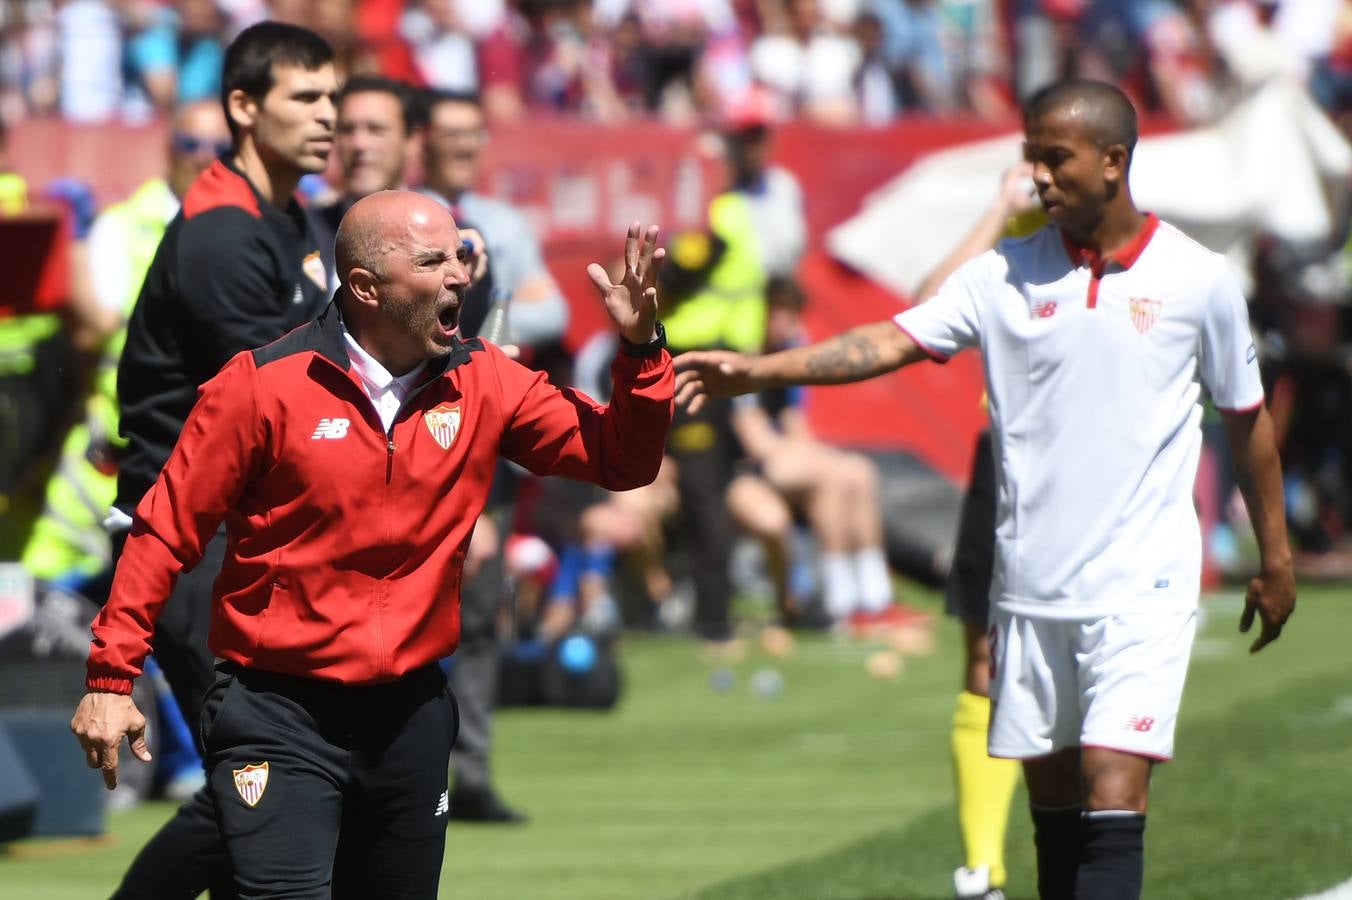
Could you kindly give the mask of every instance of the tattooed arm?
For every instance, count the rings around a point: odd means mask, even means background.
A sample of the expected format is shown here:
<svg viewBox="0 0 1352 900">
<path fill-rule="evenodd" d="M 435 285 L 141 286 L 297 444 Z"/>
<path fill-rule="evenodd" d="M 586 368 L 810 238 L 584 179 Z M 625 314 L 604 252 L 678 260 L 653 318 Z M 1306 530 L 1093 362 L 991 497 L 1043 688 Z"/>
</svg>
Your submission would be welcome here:
<svg viewBox="0 0 1352 900">
<path fill-rule="evenodd" d="M 857 327 L 825 341 L 758 357 L 723 351 L 696 351 L 683 354 L 674 361 L 677 369 L 677 402 L 695 412 L 702 405 L 704 396 L 728 396 L 776 387 L 805 384 L 826 385 L 861 381 L 889 372 L 927 357 L 925 351 L 903 330 L 889 320 Z"/>
</svg>

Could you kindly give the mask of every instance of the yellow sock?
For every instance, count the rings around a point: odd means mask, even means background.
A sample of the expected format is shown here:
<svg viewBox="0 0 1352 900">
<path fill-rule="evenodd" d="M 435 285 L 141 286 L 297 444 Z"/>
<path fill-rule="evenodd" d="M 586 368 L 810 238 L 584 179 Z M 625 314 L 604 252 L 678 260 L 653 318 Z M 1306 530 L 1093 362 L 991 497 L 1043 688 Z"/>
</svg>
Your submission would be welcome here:
<svg viewBox="0 0 1352 900">
<path fill-rule="evenodd" d="M 1011 800 L 1018 779 L 1019 767 L 1017 761 L 991 758 L 987 751 L 990 699 L 965 691 L 959 695 L 953 721 L 952 746 L 956 784 L 958 820 L 966 858 L 965 865 L 972 869 L 982 864 L 989 868 L 992 886 L 1001 886 L 1005 883 L 1004 845 Z"/>
</svg>

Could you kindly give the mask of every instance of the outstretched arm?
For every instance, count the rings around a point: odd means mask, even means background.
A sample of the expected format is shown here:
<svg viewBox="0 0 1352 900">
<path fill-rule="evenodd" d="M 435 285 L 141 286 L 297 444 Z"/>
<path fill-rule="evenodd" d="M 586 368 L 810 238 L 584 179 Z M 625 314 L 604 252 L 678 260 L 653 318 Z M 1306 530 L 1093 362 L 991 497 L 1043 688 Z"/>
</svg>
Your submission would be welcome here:
<svg viewBox="0 0 1352 900">
<path fill-rule="evenodd" d="M 1294 610 L 1296 592 L 1285 522 L 1282 478 L 1272 421 L 1265 408 L 1260 405 L 1255 411 L 1221 412 L 1235 463 L 1238 480 L 1258 542 L 1261 560 L 1259 575 L 1250 581 L 1240 625 L 1241 632 L 1248 632 L 1256 614 L 1261 621 L 1261 631 L 1249 650 L 1256 652 L 1279 636 L 1285 623 Z"/>
<path fill-rule="evenodd" d="M 706 396 L 729 396 L 764 389 L 804 384 L 823 385 L 850 383 L 876 377 L 928 357 L 927 353 L 910 335 L 890 319 L 857 327 L 827 340 L 762 356 L 752 356 L 726 351 L 693 351 L 677 357 L 677 403 L 697 412 Z"/>
<path fill-rule="evenodd" d="M 538 474 L 552 474 L 588 481 L 619 492 L 651 483 L 659 471 L 672 414 L 673 374 L 657 315 L 656 271 L 666 252 L 657 246 L 658 227 L 642 228 L 637 222 L 630 227 L 625 244 L 625 270 L 618 283 L 612 283 L 604 267 L 593 263 L 587 270 L 621 338 L 621 349 L 611 366 L 612 388 L 610 404 L 602 405 L 574 390 L 554 388 L 542 373 L 534 373 L 518 365 L 499 367 L 508 414 L 501 450 L 505 456 Z"/>
</svg>

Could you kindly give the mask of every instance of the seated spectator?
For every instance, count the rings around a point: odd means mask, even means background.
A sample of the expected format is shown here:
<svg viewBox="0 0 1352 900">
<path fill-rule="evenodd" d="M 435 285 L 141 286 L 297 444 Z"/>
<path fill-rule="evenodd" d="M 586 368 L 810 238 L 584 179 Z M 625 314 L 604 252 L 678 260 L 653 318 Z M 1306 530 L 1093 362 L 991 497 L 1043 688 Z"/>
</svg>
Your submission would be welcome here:
<svg viewBox="0 0 1352 900">
<path fill-rule="evenodd" d="M 177 103 L 184 104 L 202 100 L 218 100 L 220 75 L 224 57 L 223 37 L 225 18 L 214 0 L 181 0 L 174 9 L 159 7 L 141 23 L 132 22 L 132 31 L 127 42 L 126 61 L 134 89 L 144 92 L 146 101 L 156 109 L 166 109 Z"/>
<path fill-rule="evenodd" d="M 117 12 L 107 0 L 68 0 L 58 6 L 56 14 L 56 32 L 60 64 L 60 107 L 63 118 L 77 122 L 100 122 L 112 119 L 119 113 L 122 96 L 122 42 Z"/>
<path fill-rule="evenodd" d="M 511 541 L 527 537 L 544 542 L 561 572 L 551 579 L 551 597 L 568 601 L 569 616 L 546 615 L 544 630 L 554 638 L 573 622 L 574 612 L 597 630 L 620 613 L 621 575 L 630 575 L 642 594 L 640 608 L 625 610 L 642 627 L 654 621 L 668 628 L 684 625 L 689 616 L 689 601 L 678 591 L 667 567 L 667 528 L 678 509 L 676 462 L 665 457 L 654 483 L 630 491 L 610 492 L 573 482 L 527 478 L 522 485 Z M 609 393 L 608 372 L 616 342 L 600 334 L 587 343 L 573 360 L 563 360 L 561 350 L 538 353 L 531 364 L 550 373 L 551 383 L 569 383 L 599 400 Z"/>
<path fill-rule="evenodd" d="M 476 91 L 479 87 L 474 43 L 462 24 L 458 8 L 447 0 L 417 0 L 408 3 L 400 22 L 400 34 L 412 49 L 417 72 L 423 83 L 436 89 L 469 92 Z"/>
<path fill-rule="evenodd" d="M 906 109 L 940 113 L 953 111 L 957 106 L 959 72 L 945 50 L 952 35 L 945 25 L 940 3 L 930 0 L 907 0 L 903 2 L 877 1 L 870 4 L 870 16 L 876 17 L 882 34 L 882 54 L 893 77 L 901 107 Z"/>
<path fill-rule="evenodd" d="M 836 30 L 821 13 L 817 0 L 789 0 L 784 28 L 777 32 L 767 31 L 752 44 L 750 52 L 751 69 L 756 80 L 775 93 L 782 108 L 825 123 L 850 124 L 858 118 L 853 85 L 862 60 L 860 49 L 856 43 Z"/>
<path fill-rule="evenodd" d="M 834 621 L 864 631 L 896 622 L 892 583 L 885 559 L 877 472 L 868 458 L 836 449 L 815 439 L 808 429 L 801 408 L 801 392 L 786 390 L 752 395 L 734 402 L 731 426 L 746 455 L 727 491 L 728 507 L 737 526 L 762 542 L 783 617 L 790 624 L 801 622 L 809 615 L 808 598 L 795 595 L 790 581 L 795 515 L 803 514 L 818 545 L 825 612 Z M 776 278 L 767 292 L 766 352 L 802 344 L 801 312 L 805 297 L 794 282 Z"/>
</svg>

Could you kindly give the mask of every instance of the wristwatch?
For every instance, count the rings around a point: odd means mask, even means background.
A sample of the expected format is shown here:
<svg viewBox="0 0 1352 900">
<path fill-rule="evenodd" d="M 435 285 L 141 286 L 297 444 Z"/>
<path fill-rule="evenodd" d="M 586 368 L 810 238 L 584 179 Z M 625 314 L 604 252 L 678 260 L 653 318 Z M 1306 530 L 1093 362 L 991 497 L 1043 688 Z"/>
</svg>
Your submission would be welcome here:
<svg viewBox="0 0 1352 900">
<path fill-rule="evenodd" d="M 654 326 L 656 337 L 645 343 L 634 343 L 620 335 L 620 349 L 627 355 L 637 357 L 653 357 L 667 347 L 665 327 L 658 320 Z"/>
</svg>

